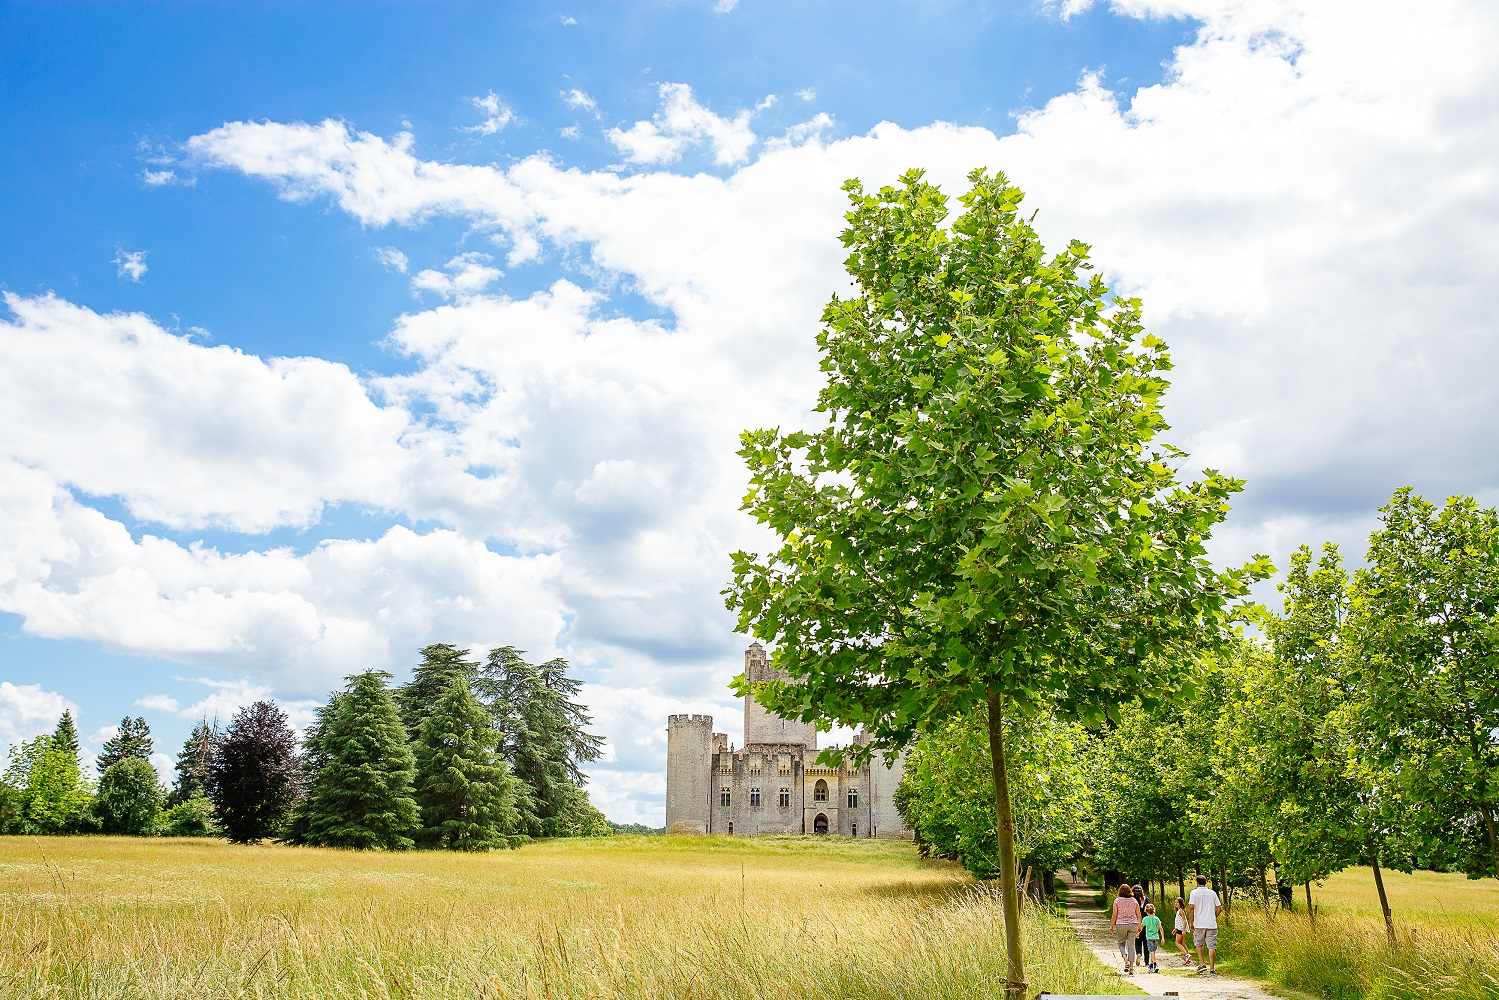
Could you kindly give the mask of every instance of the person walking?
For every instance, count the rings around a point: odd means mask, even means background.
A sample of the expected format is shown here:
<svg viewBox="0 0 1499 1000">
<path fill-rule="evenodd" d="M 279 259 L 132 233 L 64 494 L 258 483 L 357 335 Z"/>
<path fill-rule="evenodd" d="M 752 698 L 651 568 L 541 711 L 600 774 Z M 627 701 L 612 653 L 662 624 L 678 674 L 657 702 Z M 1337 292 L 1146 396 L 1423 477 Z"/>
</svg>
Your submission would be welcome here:
<svg viewBox="0 0 1499 1000">
<path fill-rule="evenodd" d="M 1142 922 L 1142 936 L 1145 941 L 1145 959 L 1148 970 L 1152 972 L 1159 972 L 1157 957 L 1157 952 L 1161 944 L 1163 935 L 1163 923 L 1156 915 L 1156 907 L 1152 904 L 1147 904 L 1145 908 L 1145 915 Z"/>
<path fill-rule="evenodd" d="M 1188 899 L 1187 912 L 1188 924 L 1192 930 L 1198 963 L 1197 972 L 1216 976 L 1216 953 L 1218 945 L 1218 918 L 1222 911 L 1222 903 L 1216 892 L 1207 886 L 1207 877 L 1199 874 L 1196 878 L 1197 887 L 1193 889 Z M 1207 951 L 1207 961 L 1203 960 L 1204 947 Z"/>
<path fill-rule="evenodd" d="M 1134 976 L 1135 950 L 1135 940 L 1141 927 L 1141 912 L 1132 887 L 1126 882 L 1120 886 L 1111 911 L 1110 930 L 1115 932 L 1119 949 L 1124 961 L 1124 970 L 1126 975 Z"/>
<path fill-rule="evenodd" d="M 1140 908 L 1142 916 L 1152 904 L 1147 892 L 1147 883 L 1135 883 L 1134 888 L 1134 896 Z M 1135 945 L 1136 964 L 1148 964 L 1148 956 L 1146 950 L 1146 938 L 1143 932 L 1136 936 Z"/>
<path fill-rule="evenodd" d="M 1191 951 L 1187 944 L 1187 936 L 1189 929 L 1187 918 L 1187 902 L 1179 895 L 1174 902 L 1175 915 L 1174 920 L 1174 932 L 1175 942 L 1181 953 L 1181 965 L 1190 966 L 1194 964 Z"/>
<path fill-rule="evenodd" d="M 1070 869 L 1071 882 L 1076 886 L 1078 879 L 1078 870 L 1076 865 L 1072 865 Z"/>
</svg>

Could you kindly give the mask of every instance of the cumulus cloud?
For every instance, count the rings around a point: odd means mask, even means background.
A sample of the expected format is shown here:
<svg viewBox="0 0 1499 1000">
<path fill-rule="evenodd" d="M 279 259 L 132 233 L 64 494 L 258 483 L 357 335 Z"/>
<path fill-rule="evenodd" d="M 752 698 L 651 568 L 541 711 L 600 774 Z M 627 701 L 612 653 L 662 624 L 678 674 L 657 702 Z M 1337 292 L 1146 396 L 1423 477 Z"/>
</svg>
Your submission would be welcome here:
<svg viewBox="0 0 1499 1000">
<path fill-rule="evenodd" d="M 168 169 L 158 170 L 144 169 L 140 175 L 143 182 L 152 187 L 160 187 L 170 185 L 194 186 L 197 182 L 195 177 L 181 178 L 174 170 Z"/>
<path fill-rule="evenodd" d="M 138 283 L 147 271 L 149 266 L 144 262 L 148 251 L 129 251 L 119 248 L 112 262 L 116 265 L 117 276 Z"/>
<path fill-rule="evenodd" d="M 807 103 L 816 100 L 816 92 L 814 88 L 809 87 L 797 91 L 796 96 Z"/>
<path fill-rule="evenodd" d="M 737 739 L 737 712 L 724 687 L 740 653 L 719 597 L 732 549 L 764 541 L 735 511 L 744 486 L 735 437 L 743 427 L 803 424 L 820 379 L 811 336 L 826 296 L 846 287 L 838 238 L 845 177 L 882 184 L 915 165 L 956 195 L 973 165 L 1003 168 L 1024 188 L 1048 245 L 1084 238 L 1111 283 L 1144 297 L 1151 326 L 1174 347 L 1173 440 L 1251 487 L 1217 546 L 1224 560 L 1330 536 L 1357 552 L 1372 509 L 1396 485 L 1499 499 L 1499 365 L 1489 300 L 1498 268 L 1499 63 L 1499 10 L 1450 0 L 1415 11 L 1366 4 L 1117 0 L 1127 14 L 1194 16 L 1202 26 L 1158 86 L 1118 93 L 1098 74 L 1018 119 L 1012 136 L 940 123 L 829 139 L 827 118 L 759 147 L 747 111 L 726 119 L 698 104 L 685 84 L 666 84 L 656 116 L 609 135 L 630 162 L 651 169 L 701 147 L 726 174 L 571 169 L 540 153 L 502 166 L 423 160 L 408 134 L 380 137 L 340 123 L 228 123 L 186 143 L 193 162 L 262 179 L 291 201 L 327 198 L 363 226 L 418 225 L 433 215 L 454 216 L 510 245 L 509 262 L 556 253 L 588 275 L 512 299 L 491 261 L 463 254 L 418 281 L 443 300 L 394 320 L 388 346 L 411 364 L 404 375 L 360 377 L 318 358 L 265 359 L 182 341 L 139 316 L 104 316 L 51 297 L 9 299 L 15 320 L 0 326 L 0 513 L 26 530 L 0 535 L 0 604 L 35 634 L 85 639 L 215 667 L 280 692 L 316 698 L 349 664 L 401 666 L 424 641 L 502 642 L 571 655 L 589 672 L 588 698 L 611 745 L 592 790 L 614 818 L 658 818 L 664 717 L 671 709 L 708 711 Z M 179 526 L 226 524 L 245 531 L 315 520 L 329 503 L 369 505 L 432 528 L 393 527 L 372 539 L 327 541 L 304 555 L 281 549 L 232 555 L 131 532 L 88 506 L 88 495 L 119 496 L 136 517 Z M 645 298 L 664 320 L 621 316 L 620 288 Z"/>
<path fill-rule="evenodd" d="M 490 91 L 485 97 L 471 98 L 471 103 L 487 117 L 479 124 L 474 126 L 460 127 L 459 131 L 488 135 L 496 133 L 511 123 L 515 117 L 512 109 L 501 101 L 494 91 Z"/>
<path fill-rule="evenodd" d="M 53 730 L 64 711 L 71 711 L 76 719 L 79 713 L 78 705 L 58 693 L 43 690 L 39 684 L 18 685 L 5 681 L 0 683 L 0 747 L 17 744 Z"/>
<path fill-rule="evenodd" d="M 572 88 L 562 93 L 563 102 L 569 107 L 597 114 L 597 103 L 588 93 L 576 88 Z"/>
<path fill-rule="evenodd" d="M 743 109 L 731 119 L 716 114 L 694 99 L 690 86 L 680 83 L 665 83 L 659 87 L 660 107 L 651 120 L 637 122 L 628 129 L 613 128 L 606 135 L 630 163 L 649 165 L 669 163 L 679 159 L 685 150 L 694 146 L 705 146 L 710 150 L 717 165 L 730 165 L 747 161 L 756 137 L 750 126 L 751 112 Z"/>
<path fill-rule="evenodd" d="M 134 702 L 134 706 L 169 714 L 177 714 L 180 708 L 180 704 L 177 699 L 169 695 L 161 694 L 149 694 L 138 699 Z"/>
</svg>

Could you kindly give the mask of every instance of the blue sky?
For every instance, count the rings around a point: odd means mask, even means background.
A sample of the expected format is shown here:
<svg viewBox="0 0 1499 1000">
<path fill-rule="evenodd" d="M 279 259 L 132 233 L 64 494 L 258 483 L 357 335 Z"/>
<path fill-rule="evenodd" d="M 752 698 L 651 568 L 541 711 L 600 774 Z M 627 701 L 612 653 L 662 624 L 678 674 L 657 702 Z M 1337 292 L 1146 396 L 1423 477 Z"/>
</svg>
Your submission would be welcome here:
<svg viewBox="0 0 1499 1000">
<path fill-rule="evenodd" d="M 402 674 L 422 643 L 513 644 L 574 659 L 611 750 L 592 787 L 612 819 L 659 821 L 665 713 L 710 710 L 738 735 L 726 683 L 742 646 L 718 600 L 731 550 L 759 539 L 735 510 L 743 482 L 731 444 L 739 427 L 803 420 L 817 383 L 812 343 L 819 304 L 838 288 L 838 181 L 855 173 L 877 184 L 920 164 L 955 193 L 972 165 L 1006 168 L 1029 191 L 1047 239 L 1085 238 L 1115 286 L 1144 296 L 1153 326 L 1175 347 L 1174 440 L 1251 484 L 1217 550 L 1225 560 L 1333 538 L 1356 554 L 1378 503 L 1406 481 L 1432 494 L 1495 495 L 1493 284 L 1494 138 L 1493 14 L 1476 3 L 1436 3 L 1419 19 L 1391 4 L 1131 0 L 1117 4 L 707 3 L 625 5 L 11 4 L 0 10 L 0 111 L 8 140 L 0 150 L 0 286 L 0 507 L 12 527 L 0 553 L 0 741 L 47 729 L 64 703 L 77 707 L 85 735 L 139 712 L 173 753 L 198 715 L 274 695 L 299 719 L 345 674 L 374 665 Z"/>
</svg>

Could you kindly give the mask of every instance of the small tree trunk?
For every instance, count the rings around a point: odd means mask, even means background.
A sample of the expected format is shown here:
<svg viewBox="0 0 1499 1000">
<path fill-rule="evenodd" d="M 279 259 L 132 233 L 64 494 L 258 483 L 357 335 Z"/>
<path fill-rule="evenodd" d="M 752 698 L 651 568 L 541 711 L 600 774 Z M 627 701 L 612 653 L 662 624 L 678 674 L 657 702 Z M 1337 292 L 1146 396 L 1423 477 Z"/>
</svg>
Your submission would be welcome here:
<svg viewBox="0 0 1499 1000">
<path fill-rule="evenodd" d="M 1391 913 L 1379 863 L 1377 847 L 1371 841 L 1370 848 L 1372 866 L 1374 879 L 1386 927 L 1388 943 L 1393 948 L 1396 943 L 1396 937 Z"/>
<path fill-rule="evenodd" d="M 1020 921 L 1020 901 L 1017 893 L 1014 845 L 1014 828 L 1005 758 L 1001 698 L 995 691 L 988 692 L 988 727 L 997 824 L 996 829 L 998 842 L 1008 967 L 1007 972 L 1006 996 L 1015 1000 L 1024 1000 L 1027 989 L 1024 975 Z"/>
<path fill-rule="evenodd" d="M 1483 819 L 1491 851 L 1495 877 L 1499 879 L 1499 839 L 1496 835 L 1495 823 L 1493 813 L 1486 803 L 1480 806 L 1480 813 Z"/>
<path fill-rule="evenodd" d="M 1312 930 L 1315 931 L 1316 924 L 1315 921 L 1315 911 L 1312 900 L 1310 880 L 1305 883 L 1305 893 L 1307 908 Z"/>
<path fill-rule="evenodd" d="M 1180 868 L 1177 869 L 1179 893 L 1180 898 L 1185 899 L 1187 895 L 1184 878 L 1184 871 Z"/>
<path fill-rule="evenodd" d="M 1262 864 L 1259 869 L 1261 898 L 1262 902 L 1262 908 L 1268 914 L 1270 909 L 1268 879 L 1267 868 Z"/>
</svg>

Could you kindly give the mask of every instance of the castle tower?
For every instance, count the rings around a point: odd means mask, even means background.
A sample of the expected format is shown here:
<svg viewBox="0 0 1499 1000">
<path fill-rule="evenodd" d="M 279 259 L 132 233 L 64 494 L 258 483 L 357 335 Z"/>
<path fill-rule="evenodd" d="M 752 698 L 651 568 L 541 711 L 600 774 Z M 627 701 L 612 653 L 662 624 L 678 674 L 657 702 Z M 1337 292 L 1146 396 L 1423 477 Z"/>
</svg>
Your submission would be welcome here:
<svg viewBox="0 0 1499 1000">
<path fill-rule="evenodd" d="M 707 833 L 709 829 L 712 756 L 714 751 L 713 721 L 711 716 L 678 714 L 669 716 L 668 725 L 666 817 L 666 833 Z"/>
<path fill-rule="evenodd" d="M 817 732 L 814 724 L 785 720 L 763 708 L 751 694 L 744 699 L 744 743 L 746 747 L 761 745 L 790 745 L 812 750 L 817 749 Z M 751 683 L 772 680 L 786 681 L 790 678 L 785 672 L 771 668 L 765 650 L 759 642 L 752 642 L 745 654 L 745 679 Z"/>
</svg>

